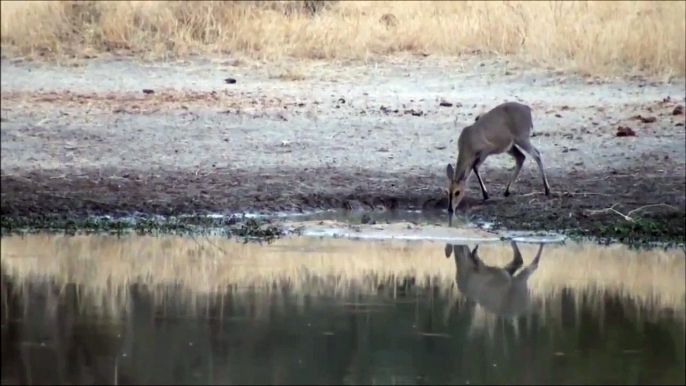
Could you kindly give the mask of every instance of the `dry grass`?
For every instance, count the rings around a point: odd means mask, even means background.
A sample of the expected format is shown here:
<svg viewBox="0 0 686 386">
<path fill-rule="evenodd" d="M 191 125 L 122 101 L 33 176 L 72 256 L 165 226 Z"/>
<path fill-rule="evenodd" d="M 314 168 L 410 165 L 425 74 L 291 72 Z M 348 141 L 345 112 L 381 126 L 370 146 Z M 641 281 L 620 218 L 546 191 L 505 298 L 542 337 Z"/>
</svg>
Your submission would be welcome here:
<svg viewBox="0 0 686 386">
<path fill-rule="evenodd" d="M 277 79 L 295 81 L 300 81 L 306 79 L 305 74 L 301 70 L 296 67 L 288 67 L 275 73 L 270 74 L 270 79 Z"/>
<path fill-rule="evenodd" d="M 295 1 L 265 2 L 177 2 L 158 1 L 84 2 L 51 1 L 17 2 L 2 2 L 1 38 L 3 54 L 54 57 L 97 55 L 107 51 L 125 53 L 154 59 L 186 56 L 192 54 L 246 55 L 254 58 L 276 60 L 288 57 L 315 59 L 377 59 L 382 56 L 403 52 L 442 55 L 456 55 L 479 52 L 488 54 L 507 55 L 529 64 L 576 70 L 592 74 L 625 74 L 635 72 L 664 76 L 684 76 L 686 72 L 684 38 L 686 32 L 685 1 L 647 2 L 578 2 L 564 1 L 508 2 L 483 1 L 471 2 L 361 2 L 328 2 L 313 13 Z"/>
</svg>

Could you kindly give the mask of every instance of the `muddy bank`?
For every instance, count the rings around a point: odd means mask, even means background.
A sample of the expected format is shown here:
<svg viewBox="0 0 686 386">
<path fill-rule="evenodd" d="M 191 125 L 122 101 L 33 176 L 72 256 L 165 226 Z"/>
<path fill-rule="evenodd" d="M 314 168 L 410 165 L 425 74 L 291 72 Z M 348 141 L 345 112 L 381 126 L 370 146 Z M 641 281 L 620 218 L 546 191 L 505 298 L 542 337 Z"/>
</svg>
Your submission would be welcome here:
<svg viewBox="0 0 686 386">
<path fill-rule="evenodd" d="M 284 70 L 265 65 L 236 67 L 219 62 L 146 64 L 124 61 L 84 61 L 71 68 L 2 62 L 2 214 L 4 222 L 37 224 L 93 215 L 126 215 L 132 213 L 170 215 L 213 213 L 300 211 L 319 209 L 383 210 L 447 208 L 443 188 L 445 164 L 454 162 L 457 136 L 480 113 L 506 100 L 519 100 L 534 107 L 534 144 L 541 152 L 554 194 L 545 198 L 535 164 L 529 156 L 509 198 L 501 196 L 515 163 L 506 154 L 489 158 L 481 169 L 492 199 L 483 204 L 475 178 L 460 213 L 472 222 L 490 222 L 509 229 L 567 231 L 583 235 L 651 240 L 683 240 L 684 234 L 686 151 L 683 108 L 684 82 L 656 83 L 640 79 L 603 81 L 517 68 L 506 62 L 467 58 L 406 61 L 366 67 L 316 63 L 304 64 L 304 79 L 296 81 L 278 75 Z M 631 128 L 635 136 L 616 136 L 619 128 Z"/>
<path fill-rule="evenodd" d="M 260 172 L 261 179 L 248 171 L 217 170 L 215 178 L 208 178 L 181 171 L 159 172 L 154 176 L 137 175 L 135 171 L 119 170 L 125 177 L 104 180 L 94 173 L 76 178 L 68 178 L 57 173 L 36 172 L 20 176 L 3 176 L 2 181 L 2 218 L 54 221 L 96 215 L 126 216 L 132 213 L 172 216 L 195 214 L 255 212 L 299 212 L 323 209 L 344 209 L 375 212 L 400 209 L 417 209 L 444 211 L 448 201 L 440 191 L 441 180 L 437 178 L 367 173 L 351 175 L 334 169 L 307 172 L 283 169 Z M 570 173 L 565 175 L 554 174 L 549 177 L 555 182 L 553 194 L 548 198 L 541 194 L 540 182 L 534 178 L 520 181 L 516 194 L 506 198 L 502 196 L 509 173 L 493 173 L 489 174 L 492 197 L 486 202 L 480 201 L 477 190 L 464 202 L 458 215 L 473 223 L 494 222 L 494 229 L 544 230 L 591 236 L 665 241 L 680 241 L 684 236 L 683 181 L 676 176 L 658 175 L 657 168 L 621 169 L 611 175 Z M 624 219 L 619 213 L 604 209 L 612 207 L 623 215 L 646 205 L 643 210 L 632 213 L 633 222 Z M 317 184 L 325 184 L 326 189 L 319 191 L 312 189 Z M 667 205 L 650 206 L 660 202 Z M 416 186 L 427 186 L 423 191 Z M 377 181 L 386 181 L 382 187 Z M 328 176 L 324 181 L 318 176 Z"/>
</svg>

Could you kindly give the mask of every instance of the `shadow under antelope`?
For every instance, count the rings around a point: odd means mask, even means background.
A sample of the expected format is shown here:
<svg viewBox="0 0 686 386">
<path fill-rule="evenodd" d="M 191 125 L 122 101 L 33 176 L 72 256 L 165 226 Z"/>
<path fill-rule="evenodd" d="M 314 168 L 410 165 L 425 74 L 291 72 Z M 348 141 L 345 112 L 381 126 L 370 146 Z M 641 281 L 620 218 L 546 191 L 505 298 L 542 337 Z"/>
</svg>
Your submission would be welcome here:
<svg viewBox="0 0 686 386">
<path fill-rule="evenodd" d="M 494 267 L 486 265 L 480 258 L 478 254 L 478 244 L 471 252 L 467 245 L 458 245 L 446 244 L 445 249 L 446 259 L 454 252 L 456 267 L 456 282 L 459 291 L 469 299 L 474 301 L 488 311 L 501 317 L 512 317 L 522 314 L 528 307 L 530 303 L 530 296 L 528 286 L 528 279 L 537 270 L 544 244 L 540 244 L 539 249 L 532 263 L 515 275 L 516 271 L 523 265 L 523 259 L 516 243 L 512 240 L 513 260 L 504 267 Z"/>
<path fill-rule="evenodd" d="M 495 107 L 491 110 L 477 118 L 473 124 L 464 128 L 461 133 L 458 140 L 458 155 L 455 168 L 450 164 L 447 165 L 446 172 L 448 180 L 447 192 L 449 201 L 448 211 L 452 213 L 464 197 L 469 179 L 473 170 L 479 182 L 484 201 L 490 197 L 479 173 L 479 168 L 488 156 L 504 153 L 508 154 L 514 158 L 516 163 L 514 172 L 505 190 L 505 197 L 510 196 L 510 186 L 516 180 L 526 158 L 524 152 L 530 154 L 537 163 L 544 185 L 545 195 L 550 196 L 550 189 L 539 152 L 530 142 L 530 135 L 533 129 L 531 110 L 529 106 L 515 102 L 506 102 Z"/>
</svg>

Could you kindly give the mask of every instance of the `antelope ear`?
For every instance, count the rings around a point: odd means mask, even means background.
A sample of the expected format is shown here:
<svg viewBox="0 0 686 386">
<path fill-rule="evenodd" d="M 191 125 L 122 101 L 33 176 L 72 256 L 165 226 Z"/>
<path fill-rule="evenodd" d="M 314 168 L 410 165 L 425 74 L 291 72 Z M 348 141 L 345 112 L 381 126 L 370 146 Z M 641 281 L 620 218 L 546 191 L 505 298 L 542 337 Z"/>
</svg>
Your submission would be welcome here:
<svg viewBox="0 0 686 386">
<path fill-rule="evenodd" d="M 446 173 L 449 180 L 452 180 L 454 175 L 454 170 L 451 164 L 448 164 L 446 169 Z"/>
<path fill-rule="evenodd" d="M 451 244 L 446 244 L 445 249 L 445 254 L 446 258 L 449 258 L 451 254 L 453 249 Z"/>
</svg>

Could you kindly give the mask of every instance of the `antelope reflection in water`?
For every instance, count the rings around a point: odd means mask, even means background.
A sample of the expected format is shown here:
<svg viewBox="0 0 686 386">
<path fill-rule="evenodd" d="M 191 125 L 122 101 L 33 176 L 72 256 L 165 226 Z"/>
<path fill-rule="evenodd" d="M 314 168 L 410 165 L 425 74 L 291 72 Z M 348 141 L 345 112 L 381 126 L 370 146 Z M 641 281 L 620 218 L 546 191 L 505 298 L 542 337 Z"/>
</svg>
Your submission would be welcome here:
<svg viewBox="0 0 686 386">
<path fill-rule="evenodd" d="M 453 251 L 457 270 L 456 279 L 458 290 L 469 299 L 474 301 L 488 311 L 501 317 L 513 317 L 524 313 L 530 304 L 530 296 L 527 282 L 530 276 L 536 271 L 544 244 L 540 244 L 538 252 L 531 264 L 515 275 L 515 273 L 523 264 L 522 256 L 517 246 L 516 242 L 512 241 L 513 257 L 512 261 L 502 268 L 489 266 L 482 261 L 478 254 L 478 244 L 471 252 L 467 245 L 461 245 L 445 244 L 445 254 L 448 259 Z"/>
</svg>

